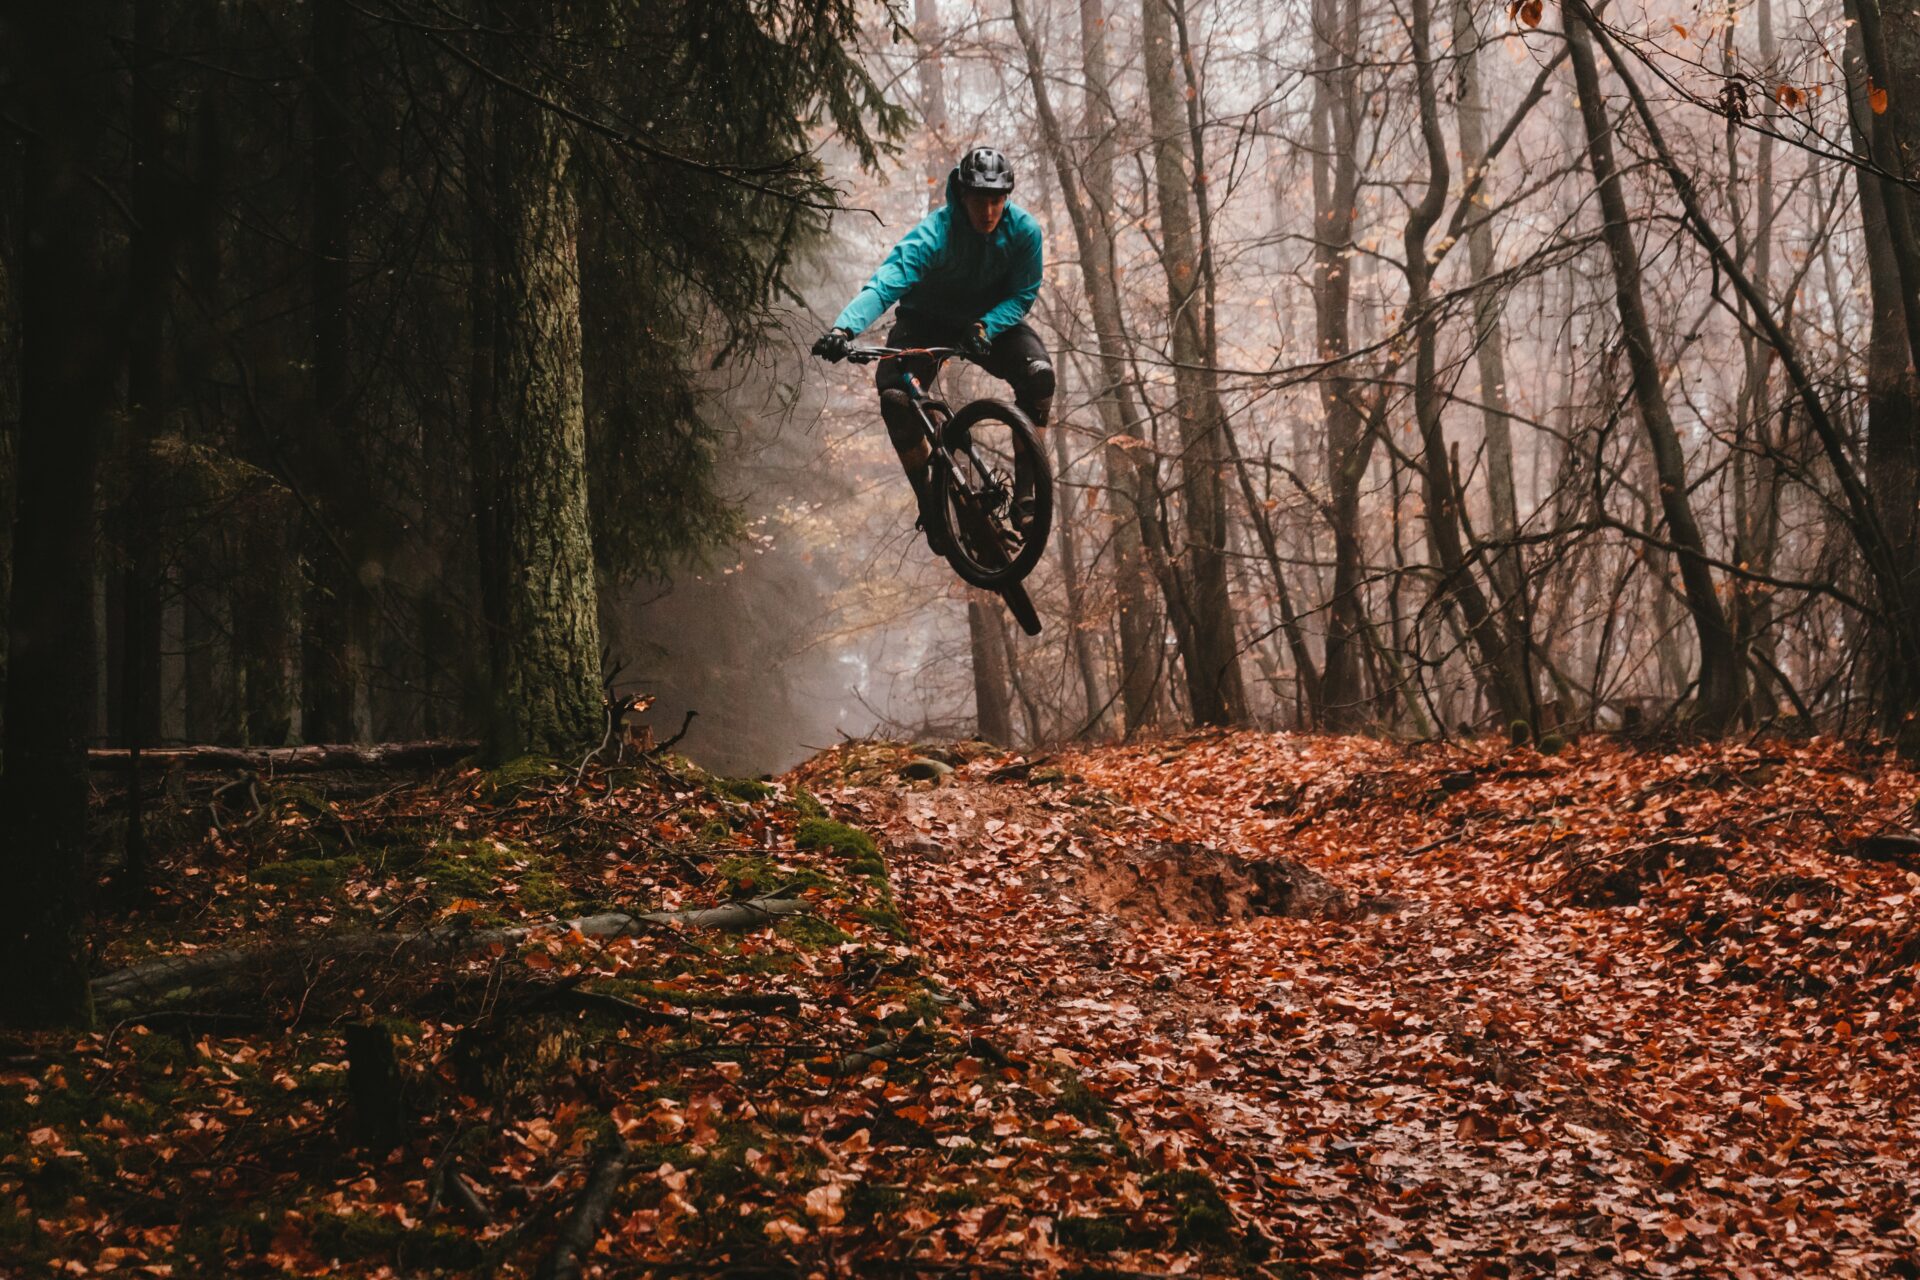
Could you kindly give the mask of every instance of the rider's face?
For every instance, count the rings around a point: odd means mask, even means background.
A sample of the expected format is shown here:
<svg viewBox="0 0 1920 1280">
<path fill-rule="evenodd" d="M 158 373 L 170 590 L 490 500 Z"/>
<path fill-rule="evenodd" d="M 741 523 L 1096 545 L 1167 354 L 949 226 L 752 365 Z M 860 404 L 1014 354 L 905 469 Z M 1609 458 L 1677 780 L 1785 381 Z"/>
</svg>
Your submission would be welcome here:
<svg viewBox="0 0 1920 1280">
<path fill-rule="evenodd" d="M 990 235 L 996 228 L 1004 213 L 1008 197 L 1004 194 L 996 194 L 969 192 L 963 194 L 963 202 L 971 227 L 980 235 Z"/>
</svg>

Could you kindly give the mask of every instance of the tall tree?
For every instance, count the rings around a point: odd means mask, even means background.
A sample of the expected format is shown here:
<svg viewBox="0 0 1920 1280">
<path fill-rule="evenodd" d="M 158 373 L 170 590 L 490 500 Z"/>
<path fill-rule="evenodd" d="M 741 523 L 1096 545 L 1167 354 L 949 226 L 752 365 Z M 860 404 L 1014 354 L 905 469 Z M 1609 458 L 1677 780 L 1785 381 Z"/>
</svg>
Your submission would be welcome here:
<svg viewBox="0 0 1920 1280">
<path fill-rule="evenodd" d="M 1149 460 L 1131 456 L 1143 443 L 1137 399 L 1127 369 L 1121 307 L 1114 270 L 1113 181 L 1115 119 L 1108 86 L 1107 25 L 1100 0 L 1079 0 L 1085 94 L 1084 131 L 1090 140 L 1085 160 L 1076 167 L 1048 88 L 1043 55 L 1021 0 L 1013 0 L 1011 11 L 1025 53 L 1036 109 L 1075 240 L 1079 269 L 1093 319 L 1100 375 L 1094 401 L 1108 443 L 1103 451 L 1109 510 L 1115 523 L 1113 575 L 1120 646 L 1120 693 L 1125 726 L 1129 734 L 1151 724 L 1157 673 L 1154 612 L 1148 588 L 1147 528 L 1159 537 Z"/>
<path fill-rule="evenodd" d="M 491 91 L 488 222 L 492 240 L 481 260 L 492 268 L 484 290 L 491 299 L 489 400 L 476 425 L 472 448 L 480 520 L 482 593 L 492 656 L 489 750 L 494 757 L 566 750 L 596 734 L 601 717 L 598 596 L 589 523 L 578 257 L 578 209 L 569 162 L 573 152 L 564 121 L 527 93 Z M 534 35 L 544 56 L 563 38 L 554 7 L 536 0 L 498 6 L 513 30 Z"/>
<path fill-rule="evenodd" d="M 1457 64 L 1456 123 L 1465 182 L 1478 182 L 1480 195 L 1465 220 L 1469 270 L 1474 290 L 1472 336 L 1478 373 L 1491 541 L 1489 576 L 1500 604 L 1499 624 L 1507 646 L 1501 663 L 1526 678 L 1532 644 L 1531 602 L 1520 545 L 1512 434 L 1514 417 L 1506 364 L 1507 335 L 1502 318 L 1504 298 L 1496 283 L 1492 209 L 1485 198 L 1489 151 L 1486 96 L 1482 52 L 1485 42 L 1473 0 L 1452 0 L 1453 54 Z"/>
<path fill-rule="evenodd" d="M 928 209 L 936 208 L 945 202 L 946 178 L 949 170 L 948 113 L 942 49 L 943 31 L 938 0 L 915 0 L 915 37 L 920 47 L 917 76 L 922 120 L 927 132 L 923 184 Z M 968 630 L 978 734 L 987 741 L 1003 744 L 1011 741 L 1007 663 L 1002 653 L 1003 639 L 984 611 L 994 607 L 968 592 Z"/>
<path fill-rule="evenodd" d="M 1226 570 L 1227 518 L 1223 469 L 1225 458 L 1220 401 L 1207 338 L 1212 321 L 1202 289 L 1206 272 L 1192 204 L 1194 186 L 1205 178 L 1195 170 L 1183 92 L 1198 92 L 1177 52 L 1171 7 L 1180 0 L 1142 0 L 1142 28 L 1162 260 L 1166 283 L 1170 357 L 1173 361 L 1186 544 L 1181 555 L 1187 567 L 1193 650 L 1185 667 L 1193 717 L 1202 725 L 1226 725 L 1245 719 L 1247 712 Z"/>
<path fill-rule="evenodd" d="M 1441 598 L 1458 605 L 1478 660 L 1476 675 L 1503 724 L 1533 721 L 1532 700 L 1516 654 L 1467 557 L 1461 526 L 1464 497 L 1445 434 L 1437 367 L 1438 323 L 1431 295 L 1433 261 L 1426 242 L 1444 207 L 1451 174 L 1440 120 L 1431 41 L 1430 0 L 1411 0 L 1408 26 L 1416 73 L 1416 99 L 1427 162 L 1426 190 L 1408 214 L 1403 230 L 1404 266 L 1408 287 L 1407 313 L 1414 326 L 1415 352 L 1414 403 L 1421 440 L 1425 520 L 1429 545 L 1436 562 Z"/>
<path fill-rule="evenodd" d="M 32 251 L 19 256 L 20 416 L 4 775 L 0 775 L 0 869 L 8 888 L 0 914 L 0 1023 L 35 1026 L 86 1022 L 91 1014 L 82 925 L 88 807 L 87 748 L 95 682 L 96 633 L 93 600 L 95 470 L 118 380 L 111 274 L 104 256 L 110 217 L 103 175 L 91 168 L 107 150 L 111 54 L 106 0 L 79 0 L 64 6 L 14 6 L 0 13 L 0 58 L 5 58 L 7 116 L 25 132 L 22 237 Z"/>
<path fill-rule="evenodd" d="M 1352 729 L 1365 720 L 1361 665 L 1367 625 L 1362 595 L 1363 551 L 1359 525 L 1359 488 L 1368 466 L 1373 438 L 1367 430 L 1362 384 L 1351 371 L 1351 266 L 1358 209 L 1360 103 L 1358 85 L 1361 5 L 1358 0 L 1314 0 L 1312 12 L 1315 98 L 1312 118 L 1314 207 L 1313 284 L 1317 357 L 1326 367 L 1318 382 L 1325 425 L 1328 511 L 1334 542 L 1334 565 L 1323 652 L 1321 686 L 1323 712 L 1328 728 Z"/>
<path fill-rule="evenodd" d="M 301 682 L 304 738 L 309 742 L 350 741 L 363 736 L 358 697 L 368 603 L 357 573 L 354 533 L 364 524 L 369 504 L 360 472 L 366 460 L 352 423 L 353 376 L 348 304 L 352 278 L 352 215 L 356 173 L 351 150 L 353 7 L 348 0 L 312 0 L 310 18 L 312 89 L 311 207 L 313 240 L 311 264 L 313 428 L 300 451 L 316 502 L 305 532 L 308 580 L 303 606 Z"/>
<path fill-rule="evenodd" d="M 1596 183 L 1623 338 L 1632 375 L 1632 391 L 1657 476 L 1659 502 L 1679 564 L 1686 602 L 1696 633 L 1699 654 L 1697 725 L 1703 732 L 1716 733 L 1730 725 L 1745 699 L 1745 669 L 1734 647 L 1734 634 L 1713 579 L 1700 526 L 1693 511 L 1685 454 L 1666 401 L 1664 380 L 1644 301 L 1640 262 L 1612 137 L 1612 125 L 1601 88 L 1586 11 L 1580 0 L 1570 0 L 1565 25 L 1589 160 Z"/>
<path fill-rule="evenodd" d="M 1920 263 L 1916 263 L 1916 228 L 1920 228 L 1920 199 L 1896 178 L 1920 179 L 1920 62 L 1920 23 L 1906 6 L 1885 12 L 1872 0 L 1849 0 L 1849 118 L 1863 163 L 1854 170 L 1860 198 L 1870 312 L 1866 375 L 1867 463 L 1876 510 L 1891 543 L 1906 601 L 1920 603 L 1920 323 Z M 1910 669 L 1893 634 L 1876 637 L 1876 661 L 1888 689 L 1905 691 L 1905 697 L 1887 700 L 1887 720 L 1903 730 L 1920 681 Z"/>
<path fill-rule="evenodd" d="M 968 591 L 967 607 L 976 715 L 976 732 L 981 739 L 997 745 L 1010 745 L 1013 740 L 1011 713 L 1010 674 L 1008 663 L 1009 650 L 995 615 L 1000 606 L 995 597 L 980 598 L 983 593 Z"/>
</svg>

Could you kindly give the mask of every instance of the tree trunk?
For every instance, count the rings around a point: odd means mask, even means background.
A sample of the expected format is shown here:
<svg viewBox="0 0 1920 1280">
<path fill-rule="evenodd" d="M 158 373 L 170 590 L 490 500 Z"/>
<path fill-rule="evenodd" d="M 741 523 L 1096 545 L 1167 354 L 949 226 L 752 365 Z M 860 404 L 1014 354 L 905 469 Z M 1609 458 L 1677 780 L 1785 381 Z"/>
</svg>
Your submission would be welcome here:
<svg viewBox="0 0 1920 1280">
<path fill-rule="evenodd" d="M 18 284 L 24 245 L 19 205 L 22 174 L 17 146 L 0 146 L 0 742 L 4 742 L 9 603 L 11 595 L 17 459 L 16 454 L 16 426 L 19 416 L 19 394 L 22 369 L 19 357 Z"/>
<path fill-rule="evenodd" d="M 1736 401 L 1734 449 L 1731 458 L 1734 542 L 1731 559 L 1763 574 L 1771 573 L 1778 537 L 1779 444 L 1784 442 L 1789 415 L 1781 414 L 1783 428 L 1776 440 L 1771 427 L 1775 412 L 1769 392 L 1775 356 L 1744 319 L 1746 307 L 1740 307 L 1745 375 Z M 1741 258 L 1750 261 L 1753 280 L 1764 306 L 1772 303 L 1772 264 L 1775 199 L 1772 134 L 1763 131 L 1758 135 L 1752 234 L 1747 237 L 1740 197 L 1739 124 L 1728 119 L 1728 203 Z M 1750 719 L 1756 725 L 1764 723 L 1776 712 L 1771 639 L 1772 592 L 1760 583 L 1736 581 L 1730 608 L 1737 652 L 1756 652 Z M 1771 68 L 1777 55 L 1770 0 L 1758 0 L 1756 7 L 1760 64 Z M 1728 75 L 1736 71 L 1735 40 L 1738 28 L 1730 24 L 1723 35 L 1724 69 Z M 1777 118 L 1777 104 L 1770 96 L 1760 105 L 1764 119 Z"/>
<path fill-rule="evenodd" d="M 254 747 L 279 747 L 289 742 L 294 701 L 291 642 L 295 633 L 299 596 L 289 571 L 294 550 L 283 531 L 293 522 L 290 504 L 264 500 L 248 513 L 251 526 L 239 551 L 241 567 L 233 597 L 233 654 L 243 691 L 244 741 Z M 333 741 L 353 741 L 353 735 Z"/>
<path fill-rule="evenodd" d="M 1085 128 L 1094 141 L 1077 174 L 1047 87 L 1042 55 L 1020 0 L 1014 0 L 1011 12 L 1025 53 L 1043 139 L 1053 164 L 1078 251 L 1079 266 L 1095 329 L 1101 383 L 1093 399 L 1108 441 L 1104 452 L 1109 509 L 1116 526 L 1113 547 L 1120 655 L 1120 693 L 1126 731 L 1131 734 L 1153 723 L 1158 628 L 1148 589 L 1147 528 L 1156 521 L 1149 462 L 1129 455 L 1142 439 L 1139 413 L 1126 366 L 1126 343 L 1113 264 L 1113 109 L 1108 95 L 1107 30 L 1101 0 L 1080 0 L 1083 69 L 1087 84 Z"/>
<path fill-rule="evenodd" d="M 1920 205 L 1909 191 L 1864 169 L 1855 169 L 1862 215 L 1870 307 L 1870 329 L 1866 374 L 1867 414 L 1867 469 L 1875 506 L 1901 573 L 1904 598 L 1920 602 L 1920 382 L 1915 353 L 1920 344 L 1909 331 L 1911 301 L 1905 286 L 1893 221 L 1900 216 L 1911 229 Z M 1916 22 L 1903 10 L 1884 17 L 1883 46 L 1888 54 L 1887 115 L 1893 115 L 1898 98 L 1903 121 L 1920 108 L 1912 99 L 1920 90 L 1920 57 L 1915 57 Z M 1868 100 L 1862 44 L 1857 24 L 1848 33 L 1850 113 L 1858 149 L 1871 157 L 1920 161 L 1920 157 L 1903 156 L 1890 136 L 1895 130 L 1883 126 L 1886 116 L 1874 116 Z M 1887 690 L 1911 689 L 1916 682 L 1896 641 L 1880 637 L 1875 658 Z M 1888 697 L 1888 721 L 1900 729 L 1907 698 Z M 1920 162 L 1896 171 L 1920 178 Z"/>
<path fill-rule="evenodd" d="M 126 496 L 120 519 L 122 629 L 118 716 L 122 738 L 129 745 L 153 745 L 160 739 L 162 590 L 165 568 L 162 557 L 162 506 L 152 459 L 166 428 L 172 396 L 166 325 L 176 237 L 175 200 L 169 153 L 169 104 L 160 84 L 161 10 L 160 0 L 135 0 L 131 98 L 132 158 L 131 204 L 134 224 L 129 237 L 128 279 Z"/>
<path fill-rule="evenodd" d="M 1197 92 L 1177 63 L 1169 0 L 1142 0 L 1143 41 L 1153 139 L 1154 171 L 1167 289 L 1171 357 L 1174 362 L 1186 546 L 1183 551 L 1192 617 L 1192 650 L 1185 665 L 1194 720 L 1201 725 L 1228 725 L 1245 719 L 1246 711 L 1226 569 L 1227 538 L 1220 403 L 1209 361 L 1206 331 L 1211 322 L 1202 294 L 1203 268 L 1191 204 L 1193 181 L 1182 86 Z"/>
<path fill-rule="evenodd" d="M 916 38 L 922 48 L 917 71 L 922 120 L 929 136 L 923 176 L 927 209 L 935 209 L 944 204 L 949 161 L 943 144 L 948 121 L 943 62 L 939 49 L 943 37 L 938 0 L 916 0 Z M 998 602 L 982 603 L 968 593 L 969 650 L 975 693 L 975 712 L 981 738 L 1003 745 L 1012 741 L 1006 664 L 995 627 L 982 626 Z"/>
<path fill-rule="evenodd" d="M 1314 0 L 1315 85 L 1313 182 L 1316 214 L 1313 287 L 1318 358 L 1330 365 L 1318 382 L 1326 428 L 1326 467 L 1334 551 L 1334 569 L 1322 663 L 1323 722 L 1337 730 L 1357 728 L 1365 719 L 1361 665 L 1367 624 L 1361 594 L 1364 552 L 1359 530 L 1359 491 L 1371 450 L 1359 384 L 1349 373 L 1351 272 L 1358 186 L 1357 140 L 1361 115 L 1357 84 L 1360 0 Z"/>
<path fill-rule="evenodd" d="M 1450 175 L 1447 151 L 1440 124 L 1433 61 L 1430 55 L 1431 19 L 1429 0 L 1410 0 L 1409 28 L 1416 70 L 1418 108 L 1428 161 L 1426 192 L 1408 215 L 1403 238 L 1408 295 L 1407 312 L 1415 328 L 1414 410 L 1422 442 L 1422 471 L 1427 539 L 1441 576 L 1437 594 L 1457 603 L 1477 657 L 1476 678 L 1504 726 L 1533 721 L 1531 698 L 1515 653 L 1467 559 L 1460 524 L 1464 495 L 1454 472 L 1443 422 L 1437 366 L 1438 324 L 1430 299 L 1432 269 L 1426 239 L 1444 207 Z M 1507 501 L 1512 499 L 1509 466 Z"/>
<path fill-rule="evenodd" d="M 988 595 L 983 602 L 980 593 L 969 590 L 967 604 L 970 646 L 974 657 L 973 670 L 976 711 L 976 733 L 983 740 L 1001 746 L 1011 745 L 1013 739 L 1008 673 L 993 611 L 999 607 L 996 598 Z"/>
<path fill-rule="evenodd" d="M 1518 540 L 1519 527 L 1511 429 L 1513 416 L 1505 366 L 1505 331 L 1501 320 L 1502 296 L 1492 285 L 1495 268 L 1491 215 L 1477 208 L 1467 211 L 1467 250 L 1474 289 L 1474 338 L 1480 386 L 1492 544 L 1488 575 L 1501 602 L 1499 622 L 1507 645 L 1502 664 L 1530 683 L 1529 658 L 1532 648 L 1532 604 Z M 1485 97 L 1480 65 L 1483 42 L 1471 0 L 1453 0 L 1454 52 L 1459 67 L 1457 117 L 1462 164 L 1469 183 L 1479 176 L 1483 195 L 1488 158 Z M 1542 730 L 1529 697 L 1529 718 L 1536 732 Z"/>
<path fill-rule="evenodd" d="M 0 918 L 0 1023 L 33 1027 L 87 1022 L 90 1018 L 83 925 L 88 807 L 87 744 L 95 691 L 94 496 L 96 466 L 118 380 L 109 279 L 102 248 L 110 215 L 91 169 L 106 149 L 107 69 L 114 61 L 104 0 L 76 0 L 63 6 L 17 5 L 0 18 L 0 48 L 7 63 L 6 110 L 27 129 L 23 200 L 25 241 L 35 248 L 20 260 L 21 389 L 15 570 L 10 617 L 11 669 L 7 687 L 6 772 L 0 780 L 0 875 L 7 887 Z"/>
<path fill-rule="evenodd" d="M 1734 647 L 1734 637 L 1707 562 L 1703 535 L 1695 518 L 1689 493 L 1684 451 L 1666 404 L 1662 377 L 1642 293 L 1639 258 L 1612 143 L 1612 123 L 1608 117 L 1585 15 L 1577 15 L 1570 5 L 1566 27 L 1590 162 L 1595 176 L 1636 403 L 1656 469 L 1661 508 L 1680 563 L 1680 572 L 1699 647 L 1697 727 L 1710 734 L 1726 729 L 1745 700 L 1744 669 Z"/>
<path fill-rule="evenodd" d="M 306 478 L 317 500 L 318 516 L 306 531 L 308 583 L 303 600 L 302 661 L 302 737 L 309 742 L 349 742 L 367 736 L 358 709 L 367 606 L 354 562 L 353 535 L 366 509 L 359 443 L 351 415 L 353 355 L 347 308 L 351 274 L 354 168 L 349 139 L 350 62 L 352 15 L 348 0 L 313 0 L 311 18 L 312 99 L 311 202 L 314 242 L 312 265 L 314 433 L 300 450 L 308 462 Z"/>
<path fill-rule="evenodd" d="M 570 147 L 556 116 L 514 93 L 492 94 L 492 363 L 490 420 L 477 421 L 473 455 L 485 539 L 481 548 L 484 613 L 495 656 L 488 751 L 497 760 L 529 752 L 560 753 L 598 735 L 602 725 L 597 590 L 589 528 L 577 257 L 578 212 L 568 170 Z M 552 25 L 537 5 L 523 6 L 530 30 Z"/>
<path fill-rule="evenodd" d="M 1084 591 L 1081 580 L 1074 516 L 1075 503 L 1066 500 L 1056 508 L 1055 535 L 1062 576 L 1062 585 L 1068 603 L 1067 618 L 1070 642 L 1082 689 L 1085 710 L 1081 733 L 1096 732 L 1105 718 L 1104 708 L 1091 641 L 1085 619 Z M 1070 452 L 1066 443 L 1064 415 L 1057 415 L 1052 428 L 1056 484 L 1062 484 L 1070 462 Z"/>
</svg>

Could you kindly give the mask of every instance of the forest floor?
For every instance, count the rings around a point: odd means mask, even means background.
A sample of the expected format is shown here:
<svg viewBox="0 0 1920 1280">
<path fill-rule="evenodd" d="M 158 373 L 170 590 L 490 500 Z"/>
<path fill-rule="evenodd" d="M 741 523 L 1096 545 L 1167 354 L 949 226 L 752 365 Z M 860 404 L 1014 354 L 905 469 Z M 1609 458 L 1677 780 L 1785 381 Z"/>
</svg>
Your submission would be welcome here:
<svg viewBox="0 0 1920 1280">
<path fill-rule="evenodd" d="M 1494 743 L 1408 747 L 1367 740 L 1238 733 L 1021 757 L 982 748 L 849 743 L 772 782 L 716 778 L 679 759 L 602 770 L 540 761 L 412 778 L 170 777 L 153 825 L 157 888 L 97 920 L 99 1030 L 0 1041 L 0 1275 L 432 1275 L 1920 1275 L 1920 777 L 1886 752 L 1820 741 L 1635 748 L 1596 738 L 1551 755 Z M 112 795 L 103 793 L 102 846 L 115 842 Z"/>
</svg>

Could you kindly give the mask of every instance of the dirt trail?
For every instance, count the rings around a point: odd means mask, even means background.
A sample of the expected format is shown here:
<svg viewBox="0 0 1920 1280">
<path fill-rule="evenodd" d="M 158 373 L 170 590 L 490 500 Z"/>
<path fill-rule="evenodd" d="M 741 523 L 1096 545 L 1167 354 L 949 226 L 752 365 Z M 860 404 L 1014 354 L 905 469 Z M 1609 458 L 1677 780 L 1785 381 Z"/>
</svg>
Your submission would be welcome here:
<svg viewBox="0 0 1920 1280">
<path fill-rule="evenodd" d="M 1911 818 L 1913 774 L 1827 749 L 1711 748 L 1667 757 L 1587 746 L 1560 758 L 1246 734 L 1066 756 L 1029 770 L 981 760 L 929 784 L 820 786 L 823 800 L 883 838 L 900 902 L 920 941 L 990 1034 L 1022 1053 L 1072 1063 L 1149 1137 L 1210 1166 L 1241 1219 L 1317 1275 L 1920 1275 L 1920 1127 L 1912 966 L 1898 964 L 1920 874 L 1833 851 L 1837 835 Z"/>
</svg>

